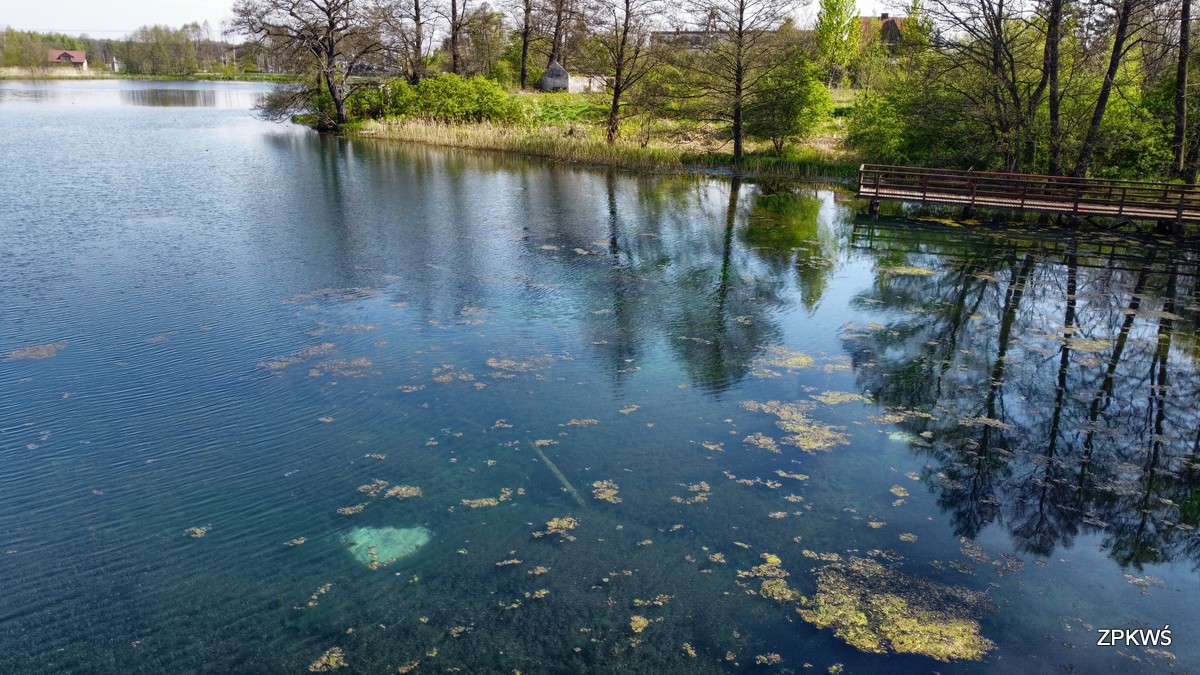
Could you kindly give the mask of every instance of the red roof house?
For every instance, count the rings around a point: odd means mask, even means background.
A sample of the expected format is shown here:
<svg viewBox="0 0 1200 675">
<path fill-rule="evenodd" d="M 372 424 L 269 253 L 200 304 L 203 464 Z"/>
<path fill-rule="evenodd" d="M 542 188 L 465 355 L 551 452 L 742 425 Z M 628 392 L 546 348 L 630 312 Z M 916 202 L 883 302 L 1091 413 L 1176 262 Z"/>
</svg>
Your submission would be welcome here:
<svg viewBox="0 0 1200 675">
<path fill-rule="evenodd" d="M 68 64 L 86 71 L 87 67 L 86 51 L 62 50 L 49 50 L 47 56 L 48 63 L 61 63 Z"/>
</svg>

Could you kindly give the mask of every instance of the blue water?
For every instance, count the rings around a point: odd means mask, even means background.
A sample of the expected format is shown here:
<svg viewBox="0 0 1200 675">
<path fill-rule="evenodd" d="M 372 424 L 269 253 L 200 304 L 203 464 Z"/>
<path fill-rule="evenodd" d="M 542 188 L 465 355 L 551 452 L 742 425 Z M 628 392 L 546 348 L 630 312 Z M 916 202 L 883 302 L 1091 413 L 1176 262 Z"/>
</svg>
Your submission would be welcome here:
<svg viewBox="0 0 1200 675">
<path fill-rule="evenodd" d="M 861 219 L 844 192 L 693 176 L 643 176 L 507 157 L 331 138 L 254 117 L 260 84 L 0 81 L 0 601 L 0 672 L 303 672 L 331 647 L 343 650 L 348 672 L 391 672 L 420 660 L 416 672 L 697 672 L 826 669 L 840 662 L 848 672 L 1154 672 L 1200 668 L 1198 593 L 1197 250 L 1187 245 L 1116 233 L 1056 233 L 928 220 Z M 979 661 L 860 651 L 795 611 L 818 596 L 819 570 L 867 557 L 913 578 L 986 594 L 988 609 L 964 611 L 994 645 Z M 346 535 L 356 527 L 427 528 L 433 539 L 413 555 L 372 570 L 348 553 Z M 806 420 L 841 437 L 811 452 L 787 443 L 775 416 L 748 402 L 802 402 Z M 1100 628 L 1162 628 L 1172 627 L 1171 647 L 1097 647 Z M 777 554 L 801 600 L 778 602 L 756 594 L 763 554 Z M 421 496 L 400 501 L 366 489 L 376 480 L 421 488 Z M 533 535 L 566 515 L 579 522 L 571 537 Z M 596 500 L 593 482 L 617 483 L 619 504 Z M 837 404 L 812 398 L 829 391 L 865 396 Z M 744 439 L 770 437 L 777 454 Z"/>
</svg>

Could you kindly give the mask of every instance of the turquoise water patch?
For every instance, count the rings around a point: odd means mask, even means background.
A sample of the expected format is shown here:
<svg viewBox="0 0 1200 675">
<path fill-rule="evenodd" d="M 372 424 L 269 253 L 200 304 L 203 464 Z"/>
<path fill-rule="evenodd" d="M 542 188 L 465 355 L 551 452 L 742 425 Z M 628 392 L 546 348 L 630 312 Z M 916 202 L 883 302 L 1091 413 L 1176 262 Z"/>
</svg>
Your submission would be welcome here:
<svg viewBox="0 0 1200 675">
<path fill-rule="evenodd" d="M 429 543 L 431 536 L 430 531 L 423 527 L 404 528 L 386 527 L 358 527 L 350 531 L 343 538 L 349 552 L 360 562 L 374 569 L 387 565 L 412 555 Z"/>
</svg>

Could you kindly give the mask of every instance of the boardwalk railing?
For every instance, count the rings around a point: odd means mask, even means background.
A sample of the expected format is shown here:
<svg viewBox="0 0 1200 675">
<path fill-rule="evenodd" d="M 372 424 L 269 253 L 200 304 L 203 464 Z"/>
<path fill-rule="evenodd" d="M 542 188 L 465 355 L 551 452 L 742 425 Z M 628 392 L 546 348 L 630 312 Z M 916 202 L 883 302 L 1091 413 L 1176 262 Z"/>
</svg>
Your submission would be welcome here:
<svg viewBox="0 0 1200 675">
<path fill-rule="evenodd" d="M 863 164 L 859 170 L 858 197 L 871 200 L 873 206 L 880 200 L 902 201 L 1030 211 L 1085 216 L 1120 217 L 1178 223 L 1200 221 L 1200 188 L 1176 184 L 1120 180 L 1082 179 L 1068 177 L 934 169 Z"/>
</svg>

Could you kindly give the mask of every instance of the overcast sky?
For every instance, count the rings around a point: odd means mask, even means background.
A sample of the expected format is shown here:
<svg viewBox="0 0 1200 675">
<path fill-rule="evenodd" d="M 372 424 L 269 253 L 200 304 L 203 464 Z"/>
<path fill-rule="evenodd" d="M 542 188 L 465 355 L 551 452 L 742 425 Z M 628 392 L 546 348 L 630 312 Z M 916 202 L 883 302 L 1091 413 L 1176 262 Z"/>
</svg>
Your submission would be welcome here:
<svg viewBox="0 0 1200 675">
<path fill-rule="evenodd" d="M 118 38 L 142 26 L 157 24 L 176 27 L 195 21 L 202 23 L 208 21 L 215 35 L 221 30 L 222 21 L 228 20 L 233 0 L 0 0 L 0 27 L 8 26 L 14 29 L 64 33 L 70 35 L 86 34 L 100 38 Z M 876 15 L 882 10 L 897 13 L 894 6 L 908 4 L 899 0 L 858 0 L 860 12 L 865 15 Z M 810 0 L 809 6 L 797 13 L 802 23 L 812 23 L 819 0 Z M 490 3 L 494 6 L 503 4 L 494 0 Z"/>
</svg>

